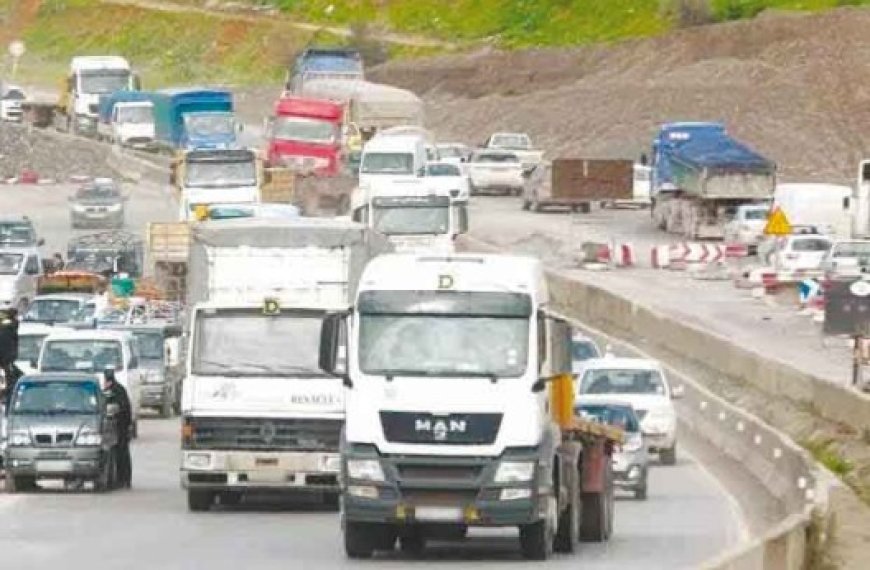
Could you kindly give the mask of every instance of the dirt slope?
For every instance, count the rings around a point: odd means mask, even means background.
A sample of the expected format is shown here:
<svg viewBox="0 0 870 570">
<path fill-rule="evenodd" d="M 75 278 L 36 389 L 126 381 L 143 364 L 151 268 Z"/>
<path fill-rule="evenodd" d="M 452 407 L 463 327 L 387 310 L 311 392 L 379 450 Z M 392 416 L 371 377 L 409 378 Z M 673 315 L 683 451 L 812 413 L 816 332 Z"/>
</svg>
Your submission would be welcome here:
<svg viewBox="0 0 870 570">
<path fill-rule="evenodd" d="M 870 39 L 870 9 L 845 8 L 819 14 L 768 14 L 754 20 L 693 29 L 663 37 L 588 48 L 501 53 L 495 52 L 390 63 L 372 72 L 373 79 L 404 86 L 424 94 L 430 105 L 427 120 L 442 136 L 480 143 L 493 130 L 510 129 L 529 131 L 551 155 L 625 156 L 632 159 L 647 147 L 658 123 L 671 120 L 723 120 L 731 131 L 777 161 L 784 179 L 851 180 L 859 158 L 870 155 Z"/>
</svg>

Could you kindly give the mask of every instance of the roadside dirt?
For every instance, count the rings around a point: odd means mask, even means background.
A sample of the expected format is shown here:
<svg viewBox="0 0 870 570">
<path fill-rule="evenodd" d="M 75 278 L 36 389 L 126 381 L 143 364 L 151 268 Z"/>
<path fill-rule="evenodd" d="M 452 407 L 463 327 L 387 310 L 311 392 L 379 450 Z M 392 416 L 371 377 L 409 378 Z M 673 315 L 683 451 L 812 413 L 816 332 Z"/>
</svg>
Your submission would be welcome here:
<svg viewBox="0 0 870 570">
<path fill-rule="evenodd" d="M 423 95 L 428 103 L 427 123 L 443 138 L 480 142 L 493 131 L 505 129 L 528 131 L 551 156 L 608 156 L 634 158 L 647 148 L 658 124 L 674 120 L 721 120 L 736 135 L 777 161 L 784 179 L 850 181 L 870 142 L 870 40 L 865 32 L 870 26 L 870 9 L 844 8 L 819 14 L 769 14 L 753 20 L 692 29 L 656 38 L 594 47 L 513 52 L 481 51 L 476 54 L 391 62 L 372 71 L 372 79 L 405 87 Z"/>
</svg>

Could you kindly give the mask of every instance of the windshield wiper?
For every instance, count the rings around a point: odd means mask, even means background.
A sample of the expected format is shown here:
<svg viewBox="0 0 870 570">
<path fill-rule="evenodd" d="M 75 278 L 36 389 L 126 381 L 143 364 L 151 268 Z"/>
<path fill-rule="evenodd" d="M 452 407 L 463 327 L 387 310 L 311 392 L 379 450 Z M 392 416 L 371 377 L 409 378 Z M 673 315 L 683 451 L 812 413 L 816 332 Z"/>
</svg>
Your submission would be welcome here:
<svg viewBox="0 0 870 570">
<path fill-rule="evenodd" d="M 495 373 L 487 372 L 479 372 L 471 371 L 467 372 L 457 371 L 449 371 L 437 370 L 431 371 L 404 369 L 396 369 L 394 370 L 384 370 L 368 372 L 367 374 L 379 375 L 383 375 L 388 382 L 392 382 L 396 376 L 419 377 L 460 377 L 489 378 L 492 383 L 498 382 L 498 377 Z"/>
</svg>

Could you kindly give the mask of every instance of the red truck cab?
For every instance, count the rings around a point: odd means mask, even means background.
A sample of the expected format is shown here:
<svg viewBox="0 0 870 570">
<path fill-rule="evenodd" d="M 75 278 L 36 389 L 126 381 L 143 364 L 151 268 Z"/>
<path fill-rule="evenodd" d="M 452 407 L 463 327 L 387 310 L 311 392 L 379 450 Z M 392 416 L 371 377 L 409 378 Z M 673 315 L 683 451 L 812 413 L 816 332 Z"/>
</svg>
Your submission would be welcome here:
<svg viewBox="0 0 870 570">
<path fill-rule="evenodd" d="M 270 165 L 282 166 L 301 171 L 313 171 L 316 176 L 333 176 L 338 174 L 340 169 L 339 161 L 342 147 L 342 134 L 343 106 L 329 101 L 291 96 L 283 96 L 275 103 L 274 114 L 268 121 L 267 128 L 268 160 Z"/>
</svg>

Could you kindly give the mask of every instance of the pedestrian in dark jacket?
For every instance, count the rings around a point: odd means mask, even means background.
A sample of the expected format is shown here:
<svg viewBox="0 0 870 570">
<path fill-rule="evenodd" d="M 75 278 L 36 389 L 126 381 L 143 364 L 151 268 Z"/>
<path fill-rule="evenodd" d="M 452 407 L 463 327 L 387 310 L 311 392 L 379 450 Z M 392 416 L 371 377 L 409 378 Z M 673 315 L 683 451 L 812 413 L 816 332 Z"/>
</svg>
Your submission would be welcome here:
<svg viewBox="0 0 870 570">
<path fill-rule="evenodd" d="M 117 463 L 119 486 L 123 488 L 130 488 L 132 483 L 132 462 L 129 447 L 132 423 L 132 406 L 127 391 L 116 379 L 114 369 L 110 368 L 105 371 L 105 382 L 104 393 L 107 399 L 107 404 L 117 404 L 118 412 L 115 417 L 118 431 Z"/>
</svg>

